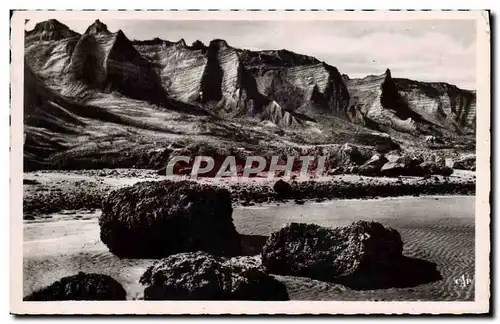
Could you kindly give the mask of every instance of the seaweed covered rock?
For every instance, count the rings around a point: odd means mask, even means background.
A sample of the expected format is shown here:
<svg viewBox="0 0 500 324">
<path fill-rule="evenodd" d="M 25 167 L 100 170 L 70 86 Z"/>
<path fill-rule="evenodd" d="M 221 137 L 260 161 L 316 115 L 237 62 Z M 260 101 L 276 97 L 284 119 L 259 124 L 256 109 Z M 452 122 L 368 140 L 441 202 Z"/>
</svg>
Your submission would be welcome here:
<svg viewBox="0 0 500 324">
<path fill-rule="evenodd" d="M 120 257 L 139 258 L 153 258 L 164 257 L 176 253 L 202 250 L 219 255 L 234 255 L 240 252 L 240 239 L 232 221 L 232 212 L 231 197 L 229 191 L 214 186 L 198 184 L 190 181 L 142 181 L 129 187 L 119 189 L 111 192 L 103 202 L 102 213 L 99 219 L 101 241 L 107 245 L 111 252 Z"/>
<path fill-rule="evenodd" d="M 179 253 L 158 261 L 153 265 L 142 275 L 140 282 L 145 285 L 144 296 L 146 300 L 289 300 L 288 294 L 285 286 L 268 274 L 261 266 L 259 260 L 251 257 L 236 257 L 228 259 L 211 255 L 204 252 L 193 252 L 189 253 Z"/>
<path fill-rule="evenodd" d="M 399 234 L 395 229 L 385 228 L 382 224 L 375 222 L 358 221 L 348 226 L 335 228 L 327 228 L 312 224 L 293 223 L 273 233 L 267 241 L 262 250 L 262 263 L 270 273 L 308 277 L 316 279 L 341 282 L 359 275 L 364 275 L 367 271 L 371 272 L 373 265 L 390 265 L 402 257 L 403 243 Z"/>
<path fill-rule="evenodd" d="M 273 189 L 278 197 L 281 198 L 289 198 L 293 196 L 293 189 L 291 185 L 287 182 L 282 180 L 279 180 L 274 184 Z"/>
<path fill-rule="evenodd" d="M 120 283 L 111 277 L 103 274 L 87 273 L 80 272 L 76 275 L 65 277 L 55 282 L 49 286 L 36 291 L 24 298 L 25 301 L 52 301 L 75 300 L 126 300 L 126 292 Z"/>
</svg>

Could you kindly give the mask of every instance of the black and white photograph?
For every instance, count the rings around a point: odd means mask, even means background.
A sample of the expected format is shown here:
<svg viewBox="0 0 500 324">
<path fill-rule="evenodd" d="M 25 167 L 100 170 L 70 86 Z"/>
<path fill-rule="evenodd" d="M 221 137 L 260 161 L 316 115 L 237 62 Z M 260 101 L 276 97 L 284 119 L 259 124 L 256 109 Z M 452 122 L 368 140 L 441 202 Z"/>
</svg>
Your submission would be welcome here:
<svg viewBox="0 0 500 324">
<path fill-rule="evenodd" d="M 121 12 L 17 11 L 12 17 L 11 112 L 11 181 L 12 208 L 11 215 L 11 270 L 11 311 L 15 313 L 66 313 L 69 309 L 54 302 L 72 301 L 72 313 L 170 314 L 180 304 L 183 313 L 211 312 L 203 302 L 218 301 L 216 313 L 233 313 L 227 301 L 238 302 L 238 312 L 273 313 L 315 313 L 313 301 L 324 303 L 319 313 L 438 312 L 489 312 L 490 188 L 489 11 L 341 12 Z M 197 301 L 206 306 L 188 305 L 186 301 Z"/>
</svg>

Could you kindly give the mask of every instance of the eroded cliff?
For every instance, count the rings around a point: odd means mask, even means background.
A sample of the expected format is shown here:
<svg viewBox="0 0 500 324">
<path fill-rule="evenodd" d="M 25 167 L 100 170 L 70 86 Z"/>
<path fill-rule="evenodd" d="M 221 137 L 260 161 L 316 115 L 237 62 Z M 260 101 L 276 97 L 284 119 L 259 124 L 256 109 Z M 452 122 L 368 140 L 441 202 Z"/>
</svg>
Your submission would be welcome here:
<svg viewBox="0 0 500 324">
<path fill-rule="evenodd" d="M 83 167 L 90 165 L 115 166 L 117 158 L 126 166 L 133 165 L 163 144 L 181 146 L 239 147 L 251 152 L 263 151 L 274 152 L 288 146 L 343 144 L 347 142 L 379 149 L 384 147 L 392 149 L 405 145 L 426 147 L 427 139 L 452 147 L 466 136 L 472 139 L 475 132 L 476 99 L 475 92 L 461 89 L 445 83 L 429 83 L 393 78 L 389 70 L 385 74 L 352 80 L 332 66 L 315 58 L 285 50 L 251 51 L 232 47 L 224 40 L 216 39 L 206 45 L 199 41 L 189 45 L 182 39 L 176 42 L 159 39 L 130 41 L 122 31 L 110 32 L 105 24 L 97 20 L 81 36 L 55 20 L 40 23 L 31 31 L 26 32 L 25 53 L 26 68 L 25 91 L 32 94 L 24 100 L 28 138 L 26 153 L 36 161 L 57 165 Z M 138 153 L 129 153 L 137 147 Z"/>
<path fill-rule="evenodd" d="M 348 110 L 348 117 L 353 121 L 386 132 L 394 131 L 412 135 L 416 137 L 434 136 L 441 137 L 471 134 L 475 133 L 475 92 L 461 89 L 447 83 L 432 83 L 422 82 L 405 79 L 392 78 L 391 72 L 387 70 L 383 75 L 366 77 L 362 79 L 350 79 L 344 75 L 344 79 L 351 97 Z"/>
</svg>

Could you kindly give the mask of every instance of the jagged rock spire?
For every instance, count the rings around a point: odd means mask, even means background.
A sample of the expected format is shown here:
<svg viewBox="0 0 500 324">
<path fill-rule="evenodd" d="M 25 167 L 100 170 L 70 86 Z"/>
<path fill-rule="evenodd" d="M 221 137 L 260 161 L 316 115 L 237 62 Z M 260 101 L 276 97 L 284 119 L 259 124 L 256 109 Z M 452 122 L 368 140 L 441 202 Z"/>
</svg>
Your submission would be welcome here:
<svg viewBox="0 0 500 324">
<path fill-rule="evenodd" d="M 93 23 L 93 24 L 88 27 L 85 33 L 86 34 L 110 34 L 110 32 L 107 27 L 107 25 L 103 23 L 98 19 Z"/>
<path fill-rule="evenodd" d="M 185 47 L 187 46 L 185 41 L 182 37 L 180 40 L 175 43 L 175 46 L 180 47 Z"/>
</svg>

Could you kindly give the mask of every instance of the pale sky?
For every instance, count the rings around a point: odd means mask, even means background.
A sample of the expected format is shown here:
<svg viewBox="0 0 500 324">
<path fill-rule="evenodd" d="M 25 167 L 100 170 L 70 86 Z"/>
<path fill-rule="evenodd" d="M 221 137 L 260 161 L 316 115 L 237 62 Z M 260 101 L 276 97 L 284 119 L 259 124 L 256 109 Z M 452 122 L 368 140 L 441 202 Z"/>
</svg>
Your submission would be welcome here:
<svg viewBox="0 0 500 324">
<path fill-rule="evenodd" d="M 387 68 L 391 69 L 393 77 L 408 78 L 423 81 L 439 81 L 451 83 L 466 89 L 476 89 L 476 26 L 474 20 L 429 20 L 407 21 L 227 21 L 215 20 L 211 21 L 137 20 L 102 20 L 113 33 L 120 29 L 131 39 L 150 39 L 156 37 L 171 41 L 176 41 L 182 38 L 189 44 L 198 39 L 207 44 L 214 38 L 224 39 L 233 47 L 252 49 L 286 49 L 299 53 L 313 56 L 338 68 L 340 73 L 348 74 L 352 79 L 372 74 L 382 74 Z M 61 20 L 60 21 L 79 33 L 83 33 L 93 20 Z M 37 21 L 30 20 L 27 25 L 28 30 L 32 29 Z"/>
</svg>

